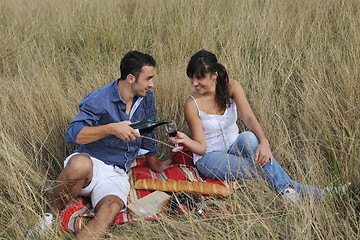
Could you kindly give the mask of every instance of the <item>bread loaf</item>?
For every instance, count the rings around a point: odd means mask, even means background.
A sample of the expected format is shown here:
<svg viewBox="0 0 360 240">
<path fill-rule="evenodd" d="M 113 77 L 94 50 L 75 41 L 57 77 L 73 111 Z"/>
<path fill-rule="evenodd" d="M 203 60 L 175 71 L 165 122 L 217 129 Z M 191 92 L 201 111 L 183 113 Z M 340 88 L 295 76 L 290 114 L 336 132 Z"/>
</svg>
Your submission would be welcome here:
<svg viewBox="0 0 360 240">
<path fill-rule="evenodd" d="M 156 179 L 140 179 L 135 182 L 135 189 L 158 190 L 168 192 L 194 192 L 199 193 L 205 195 L 217 195 L 225 197 L 229 196 L 229 191 L 227 187 L 217 184 L 210 183 L 204 182 L 199 182 L 193 181 L 193 182 L 182 180 L 174 180 L 170 179 L 166 180 Z"/>
</svg>

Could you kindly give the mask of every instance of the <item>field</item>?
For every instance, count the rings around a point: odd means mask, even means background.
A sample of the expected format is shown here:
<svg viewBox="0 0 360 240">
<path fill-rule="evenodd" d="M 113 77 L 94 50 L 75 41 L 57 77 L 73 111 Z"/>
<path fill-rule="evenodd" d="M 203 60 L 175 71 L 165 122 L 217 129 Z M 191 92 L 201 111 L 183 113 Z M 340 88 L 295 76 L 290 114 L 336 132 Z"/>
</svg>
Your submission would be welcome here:
<svg viewBox="0 0 360 240">
<path fill-rule="evenodd" d="M 113 227 L 107 235 L 109 239 L 344 239 L 360 239 L 360 202 L 359 186 L 360 162 L 360 9 L 358 0 L 225 0 L 221 1 L 211 0 L 108 0 L 104 1 L 86 0 L 63 0 L 53 1 L 31 0 L 0 0 L 0 239 L 21 239 L 36 220 L 37 215 L 46 209 L 50 201 L 55 181 L 62 168 L 63 159 L 76 148 L 65 143 L 66 128 L 77 112 L 77 104 L 87 93 L 118 78 L 120 61 L 123 55 L 130 50 L 139 50 L 153 55 L 158 64 L 154 90 L 157 102 L 159 119 L 176 119 L 182 131 L 189 133 L 183 115 L 183 103 L 192 89 L 185 72 L 190 56 L 202 48 L 214 52 L 222 64 L 228 69 L 230 77 L 240 82 L 246 91 L 248 99 L 270 142 L 274 156 L 294 180 L 319 187 L 338 186 L 350 181 L 353 183 L 348 194 L 330 197 L 325 203 L 306 199 L 302 210 L 288 206 L 272 190 L 248 187 L 238 191 L 225 200 L 219 200 L 213 204 L 227 204 L 234 210 L 230 213 L 213 212 L 211 218 L 202 220 L 192 215 L 166 219 L 160 222 L 137 222 Z M 169 158 L 170 146 L 163 132 L 159 131 L 159 159 Z M 73 234 L 62 232 L 58 224 L 49 234 L 48 239 L 75 239 Z M 246 130 L 245 126 L 239 121 L 240 130 Z"/>
</svg>

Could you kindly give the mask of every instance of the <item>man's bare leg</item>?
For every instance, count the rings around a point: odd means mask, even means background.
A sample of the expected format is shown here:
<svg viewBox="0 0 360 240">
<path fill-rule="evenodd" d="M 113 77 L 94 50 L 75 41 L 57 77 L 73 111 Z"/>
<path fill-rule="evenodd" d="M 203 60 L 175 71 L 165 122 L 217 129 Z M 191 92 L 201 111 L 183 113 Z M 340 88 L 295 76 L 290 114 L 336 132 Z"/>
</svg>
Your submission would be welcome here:
<svg viewBox="0 0 360 240">
<path fill-rule="evenodd" d="M 81 189 L 85 187 L 91 182 L 93 170 L 93 164 L 91 158 L 86 154 L 79 154 L 74 156 L 70 159 L 68 163 L 59 176 L 56 182 L 56 185 L 53 196 L 53 200 L 50 211 L 55 217 L 61 209 L 72 199 L 78 196 Z"/>
<path fill-rule="evenodd" d="M 113 223 L 120 210 L 123 209 L 124 205 L 123 201 L 119 197 L 112 195 L 110 195 L 103 198 L 96 206 L 96 214 L 93 220 L 92 220 L 77 233 L 76 239 L 80 240 L 85 239 L 99 239 L 104 236 L 106 232 L 110 227 Z"/>
</svg>

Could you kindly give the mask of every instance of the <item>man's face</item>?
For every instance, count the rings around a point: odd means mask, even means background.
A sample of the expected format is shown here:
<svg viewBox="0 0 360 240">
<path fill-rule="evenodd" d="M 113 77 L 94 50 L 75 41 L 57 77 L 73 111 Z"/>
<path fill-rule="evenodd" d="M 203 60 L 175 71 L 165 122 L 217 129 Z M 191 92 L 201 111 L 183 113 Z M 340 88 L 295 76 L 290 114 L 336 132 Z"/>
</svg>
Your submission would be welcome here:
<svg viewBox="0 0 360 240">
<path fill-rule="evenodd" d="M 142 70 L 139 75 L 137 79 L 132 85 L 132 90 L 133 90 L 135 95 L 143 97 L 145 96 L 148 90 L 154 86 L 154 82 L 153 81 L 155 68 L 152 66 L 148 66 L 146 65 L 142 67 Z"/>
</svg>

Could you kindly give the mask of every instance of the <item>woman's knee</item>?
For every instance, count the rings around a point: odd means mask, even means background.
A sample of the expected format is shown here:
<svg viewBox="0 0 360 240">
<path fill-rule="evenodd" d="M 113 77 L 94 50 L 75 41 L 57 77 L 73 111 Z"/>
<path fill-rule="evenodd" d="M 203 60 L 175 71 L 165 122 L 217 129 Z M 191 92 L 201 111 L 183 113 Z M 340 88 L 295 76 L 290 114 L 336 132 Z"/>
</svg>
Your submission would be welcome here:
<svg viewBox="0 0 360 240">
<path fill-rule="evenodd" d="M 245 155 L 251 156 L 254 155 L 257 148 L 259 144 L 259 140 L 258 139 L 254 133 L 249 131 L 245 131 L 240 134 L 239 135 L 235 145 L 231 148 L 233 148 L 232 151 L 237 151 Z"/>
<path fill-rule="evenodd" d="M 258 145 L 259 143 L 259 141 L 257 137 L 253 132 L 249 131 L 246 131 L 239 134 L 239 138 L 245 142 L 250 145 Z"/>
</svg>

